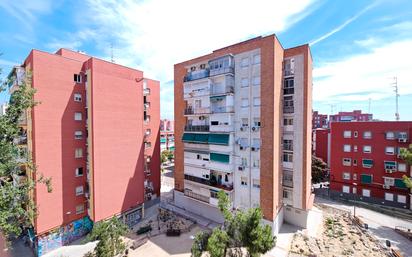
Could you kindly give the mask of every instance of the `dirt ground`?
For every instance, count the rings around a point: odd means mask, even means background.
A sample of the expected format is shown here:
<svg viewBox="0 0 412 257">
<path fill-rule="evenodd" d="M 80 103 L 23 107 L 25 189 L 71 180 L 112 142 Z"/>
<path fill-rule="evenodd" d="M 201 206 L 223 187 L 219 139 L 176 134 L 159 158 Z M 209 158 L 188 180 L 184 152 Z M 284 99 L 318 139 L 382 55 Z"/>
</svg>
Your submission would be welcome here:
<svg viewBox="0 0 412 257">
<path fill-rule="evenodd" d="M 378 242 L 367 233 L 363 232 L 358 226 L 353 225 L 348 213 L 336 209 L 323 206 L 318 206 L 324 212 L 323 225 L 319 230 L 317 237 L 309 237 L 301 233 L 296 233 L 292 241 L 289 257 L 308 256 L 320 256 L 324 257 L 345 256 L 386 257 L 387 256 L 383 250 L 379 246 Z"/>
</svg>

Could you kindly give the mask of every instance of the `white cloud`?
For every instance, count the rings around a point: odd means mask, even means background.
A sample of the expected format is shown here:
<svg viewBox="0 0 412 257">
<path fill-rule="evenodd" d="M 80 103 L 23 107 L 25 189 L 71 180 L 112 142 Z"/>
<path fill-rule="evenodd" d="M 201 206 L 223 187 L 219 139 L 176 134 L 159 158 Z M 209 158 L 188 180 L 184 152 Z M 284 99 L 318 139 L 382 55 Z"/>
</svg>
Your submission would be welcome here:
<svg viewBox="0 0 412 257">
<path fill-rule="evenodd" d="M 399 94 L 412 94 L 412 74 L 411 70 L 412 64 L 412 52 L 410 49 L 412 45 L 412 39 L 390 43 L 373 49 L 368 53 L 356 55 L 337 62 L 325 63 L 320 64 L 313 72 L 314 78 L 314 86 L 313 97 L 315 101 L 321 101 L 330 103 L 334 103 L 346 101 L 355 101 L 366 100 L 370 98 L 373 100 L 379 100 L 394 94 L 392 84 L 394 75 L 398 77 Z"/>
<path fill-rule="evenodd" d="M 358 13 L 354 16 L 347 20 L 343 23 L 329 32 L 316 39 L 309 43 L 312 46 L 324 40 L 329 37 L 345 28 L 348 25 L 357 19 L 366 12 L 370 9 L 376 6 L 378 2 L 376 2 L 374 3 L 369 5 L 363 9 Z"/>
<path fill-rule="evenodd" d="M 299 0 L 286 2 L 266 0 L 258 2 L 233 0 L 223 1 L 216 0 L 202 1 L 181 0 L 171 1 L 166 0 L 138 1 L 125 0 L 120 2 L 112 0 L 88 0 L 88 6 L 82 10 L 88 10 L 89 14 L 84 14 L 84 18 L 91 18 L 84 22 L 98 29 L 97 36 L 101 38 L 96 43 L 100 50 L 105 49 L 105 55 L 110 56 L 110 42 L 114 43 L 114 54 L 116 62 L 142 69 L 146 76 L 160 80 L 162 84 L 161 89 L 162 104 L 171 105 L 163 102 L 173 90 L 166 88 L 162 83 L 173 79 L 173 64 L 205 54 L 222 47 L 245 40 L 249 37 L 283 31 L 310 13 L 310 5 L 316 0 Z"/>
</svg>

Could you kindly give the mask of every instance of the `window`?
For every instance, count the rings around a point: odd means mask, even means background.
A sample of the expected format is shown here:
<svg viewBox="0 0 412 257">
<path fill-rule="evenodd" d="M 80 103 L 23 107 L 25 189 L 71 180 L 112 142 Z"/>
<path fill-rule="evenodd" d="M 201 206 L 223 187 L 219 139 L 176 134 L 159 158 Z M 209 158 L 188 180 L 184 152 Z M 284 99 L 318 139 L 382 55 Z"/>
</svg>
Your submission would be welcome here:
<svg viewBox="0 0 412 257">
<path fill-rule="evenodd" d="M 260 167 L 260 160 L 259 159 L 255 159 L 253 162 L 253 167 L 258 168 Z"/>
<path fill-rule="evenodd" d="M 253 138 L 252 141 L 252 147 L 254 147 L 256 149 L 260 149 L 260 144 L 261 146 L 260 139 L 256 138 Z"/>
<path fill-rule="evenodd" d="M 362 159 L 362 166 L 366 168 L 371 168 L 373 165 L 373 160 L 369 159 Z"/>
<path fill-rule="evenodd" d="M 353 176 L 353 180 L 357 180 L 357 173 L 354 173 Z"/>
<path fill-rule="evenodd" d="M 146 149 L 151 147 L 151 142 L 145 142 L 144 145 L 145 143 L 145 147 Z"/>
<path fill-rule="evenodd" d="M 74 101 L 77 102 L 81 102 L 82 100 L 82 95 L 78 93 L 75 93 L 74 96 Z"/>
<path fill-rule="evenodd" d="M 395 133 L 391 131 L 387 131 L 389 132 L 386 132 L 386 139 L 391 140 L 395 139 Z"/>
<path fill-rule="evenodd" d="M 200 67 L 200 69 L 205 69 L 206 68 L 206 64 L 201 64 Z"/>
<path fill-rule="evenodd" d="M 350 187 L 348 186 L 342 186 L 342 192 L 345 193 L 350 193 Z"/>
<path fill-rule="evenodd" d="M 346 138 L 351 138 L 351 131 L 344 131 L 343 135 L 345 139 Z"/>
<path fill-rule="evenodd" d="M 149 136 L 151 133 L 151 129 L 146 129 L 145 134 L 145 135 Z M 213 124 L 212 123 L 212 125 L 213 125 Z"/>
<path fill-rule="evenodd" d="M 257 76 L 253 77 L 253 86 L 257 86 L 260 85 L 261 82 L 260 77 L 261 76 Z"/>
<path fill-rule="evenodd" d="M 253 100 L 253 105 L 256 106 L 260 106 L 261 102 L 261 101 L 260 97 L 254 97 Z"/>
<path fill-rule="evenodd" d="M 201 159 L 201 155 L 199 154 L 197 154 L 197 159 L 200 160 Z"/>
<path fill-rule="evenodd" d="M 369 174 L 361 174 L 361 183 L 364 184 L 372 184 L 373 180 L 373 176 Z"/>
<path fill-rule="evenodd" d="M 384 185 L 389 186 L 394 186 L 394 178 L 387 177 L 383 177 L 384 179 Z"/>
<path fill-rule="evenodd" d="M 343 175 L 343 179 L 346 180 L 350 180 L 350 176 L 351 177 L 349 172 L 345 172 L 341 175 Z"/>
<path fill-rule="evenodd" d="M 401 172 L 406 172 L 406 164 L 404 163 L 398 163 L 398 171 Z"/>
<path fill-rule="evenodd" d="M 83 195 L 83 186 L 77 186 L 75 190 L 76 196 Z"/>
<path fill-rule="evenodd" d="M 292 192 L 285 190 L 283 190 L 283 198 L 287 199 L 291 199 L 291 196 Z"/>
<path fill-rule="evenodd" d="M 247 98 L 242 98 L 241 101 L 241 107 L 249 107 L 249 99 Z"/>
<path fill-rule="evenodd" d="M 83 138 L 83 134 L 82 131 L 75 131 L 75 135 L 74 133 L 75 139 L 82 139 Z"/>
<path fill-rule="evenodd" d="M 362 195 L 365 197 L 370 197 L 370 190 L 368 189 L 362 189 Z"/>
<path fill-rule="evenodd" d="M 343 151 L 346 152 L 351 152 L 351 145 L 344 145 L 343 147 Z"/>
<path fill-rule="evenodd" d="M 81 83 L 81 75 L 79 74 L 74 74 L 74 82 L 79 83 Z"/>
<path fill-rule="evenodd" d="M 249 65 L 249 58 L 243 58 L 241 61 L 241 67 L 248 67 Z"/>
<path fill-rule="evenodd" d="M 363 146 L 363 152 L 366 153 L 371 153 L 371 146 L 365 146 L 367 145 Z"/>
<path fill-rule="evenodd" d="M 247 186 L 248 182 L 247 184 L 247 178 L 245 177 L 241 177 L 241 185 L 246 186 Z"/>
<path fill-rule="evenodd" d="M 284 80 L 283 90 L 283 94 L 285 95 L 294 94 L 294 79 L 292 78 L 288 78 Z"/>
<path fill-rule="evenodd" d="M 287 96 L 284 96 L 283 107 L 284 114 L 285 113 L 293 113 L 294 111 L 294 107 L 293 96 L 291 95 Z"/>
<path fill-rule="evenodd" d="M 354 152 L 357 152 L 358 150 L 358 149 L 357 145 L 354 145 L 353 149 L 354 147 Z"/>
<path fill-rule="evenodd" d="M 196 101 L 195 99 L 195 108 L 201 108 L 202 104 L 201 100 L 197 99 Z"/>
<path fill-rule="evenodd" d="M 289 151 L 293 151 L 293 140 L 283 140 L 283 150 Z"/>
<path fill-rule="evenodd" d="M 261 118 L 256 118 L 252 119 L 254 120 L 254 126 L 256 127 L 260 127 L 261 126 L 260 119 Z"/>
<path fill-rule="evenodd" d="M 356 166 L 357 166 L 357 159 L 353 159 L 353 165 Z"/>
<path fill-rule="evenodd" d="M 78 148 L 76 149 L 75 150 L 75 158 L 82 158 L 83 156 L 83 149 L 82 148 Z"/>
<path fill-rule="evenodd" d="M 358 132 L 356 131 L 354 131 L 354 137 L 357 138 L 358 136 Z"/>
<path fill-rule="evenodd" d="M 76 208 L 76 214 L 80 214 L 84 212 L 84 205 L 83 204 L 81 205 L 77 205 Z"/>
<path fill-rule="evenodd" d="M 83 120 L 82 119 L 82 113 L 78 112 L 75 112 L 74 119 L 74 120 L 79 121 Z"/>
<path fill-rule="evenodd" d="M 385 200 L 388 201 L 393 201 L 394 199 L 394 194 L 390 193 L 385 193 Z"/>
<path fill-rule="evenodd" d="M 343 158 L 343 165 L 346 166 L 351 166 L 352 161 L 351 158 Z"/>
<path fill-rule="evenodd" d="M 248 87 L 249 85 L 249 79 L 247 78 L 242 78 L 241 81 L 241 87 Z"/>
<path fill-rule="evenodd" d="M 283 162 L 293 162 L 293 153 L 288 152 L 284 152 L 283 155 Z"/>
<path fill-rule="evenodd" d="M 248 127 L 249 126 L 248 122 L 248 118 L 243 118 L 241 119 L 242 125 L 242 127 Z"/>
<path fill-rule="evenodd" d="M 385 153 L 388 155 L 394 155 L 395 151 L 395 148 L 390 146 L 386 146 L 388 147 L 385 147 Z"/>
<path fill-rule="evenodd" d="M 76 168 L 75 173 L 76 177 L 78 177 L 83 176 L 84 172 L 83 174 L 83 167 L 78 167 L 80 168 Z"/>
<path fill-rule="evenodd" d="M 248 162 L 246 157 L 242 157 L 241 161 L 242 165 L 242 166 L 247 167 L 248 166 Z"/>
<path fill-rule="evenodd" d="M 262 63 L 261 62 L 261 58 L 260 54 L 256 54 L 258 55 L 254 55 L 253 58 L 253 63 L 254 65 Z"/>
<path fill-rule="evenodd" d="M 363 134 L 363 138 L 366 139 L 371 139 L 372 138 L 372 134 L 371 131 L 364 131 Z"/>
<path fill-rule="evenodd" d="M 252 186 L 255 188 L 260 188 L 260 180 L 258 179 L 253 179 L 252 182 Z"/>
<path fill-rule="evenodd" d="M 400 203 L 406 203 L 406 196 L 404 195 L 398 195 L 397 198 L 397 202 Z"/>
<path fill-rule="evenodd" d="M 293 118 L 284 118 L 284 126 L 292 126 L 293 124 Z"/>
</svg>

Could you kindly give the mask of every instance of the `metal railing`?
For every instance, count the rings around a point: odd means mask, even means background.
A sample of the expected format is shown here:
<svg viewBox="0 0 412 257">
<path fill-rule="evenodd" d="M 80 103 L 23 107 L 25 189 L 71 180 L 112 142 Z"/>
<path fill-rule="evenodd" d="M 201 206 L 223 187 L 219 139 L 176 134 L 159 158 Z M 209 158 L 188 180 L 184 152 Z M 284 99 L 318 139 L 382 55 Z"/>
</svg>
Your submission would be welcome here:
<svg viewBox="0 0 412 257">
<path fill-rule="evenodd" d="M 199 114 L 208 114 L 210 113 L 210 109 L 208 108 L 198 108 L 188 107 L 190 108 L 185 108 L 184 114 L 186 115 Z"/>
<path fill-rule="evenodd" d="M 234 93 L 234 86 L 220 86 L 212 85 L 211 90 L 211 95 L 221 94 L 225 94 Z"/>
<path fill-rule="evenodd" d="M 188 72 L 184 78 L 184 82 L 187 82 L 195 80 L 209 77 L 209 73 L 210 74 L 208 69 L 202 69 L 204 70 L 199 70 Z"/>
<path fill-rule="evenodd" d="M 232 73 L 233 75 L 234 71 L 234 68 L 232 67 L 221 67 L 223 68 L 211 69 L 210 72 L 210 76 L 214 76 L 227 73 Z"/>
<path fill-rule="evenodd" d="M 286 113 L 294 113 L 294 106 L 283 106 L 283 112 Z"/>
<path fill-rule="evenodd" d="M 185 180 L 187 180 L 202 184 L 218 188 L 229 191 L 233 190 L 233 183 L 232 185 L 228 185 L 220 184 L 217 182 L 215 183 L 210 180 L 193 176 L 185 174 Z"/>
<path fill-rule="evenodd" d="M 211 113 L 225 113 L 234 112 L 234 108 L 233 106 L 229 106 L 215 107 L 212 106 L 211 109 Z"/>
<path fill-rule="evenodd" d="M 195 131 L 200 132 L 208 132 L 209 130 L 209 125 L 186 125 L 184 129 L 186 131 L 197 132 Z"/>
<path fill-rule="evenodd" d="M 148 88 L 144 88 L 143 91 L 144 96 L 145 95 L 149 95 L 150 93 L 150 89 Z"/>
<path fill-rule="evenodd" d="M 185 196 L 196 199 L 197 200 L 202 201 L 208 203 L 210 198 L 206 196 L 195 193 L 191 191 L 185 190 L 184 193 Z"/>
</svg>

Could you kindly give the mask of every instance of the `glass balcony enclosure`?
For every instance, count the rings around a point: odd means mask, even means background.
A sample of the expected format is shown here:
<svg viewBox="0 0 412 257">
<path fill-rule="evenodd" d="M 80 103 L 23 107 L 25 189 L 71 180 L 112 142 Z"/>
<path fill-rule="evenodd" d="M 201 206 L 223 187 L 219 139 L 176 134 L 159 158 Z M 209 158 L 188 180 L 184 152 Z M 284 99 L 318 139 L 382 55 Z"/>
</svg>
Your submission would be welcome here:
<svg viewBox="0 0 412 257">
<path fill-rule="evenodd" d="M 213 76 L 228 73 L 233 73 L 234 71 L 234 59 L 232 55 L 227 55 L 209 61 L 209 64 L 210 76 Z"/>
</svg>

